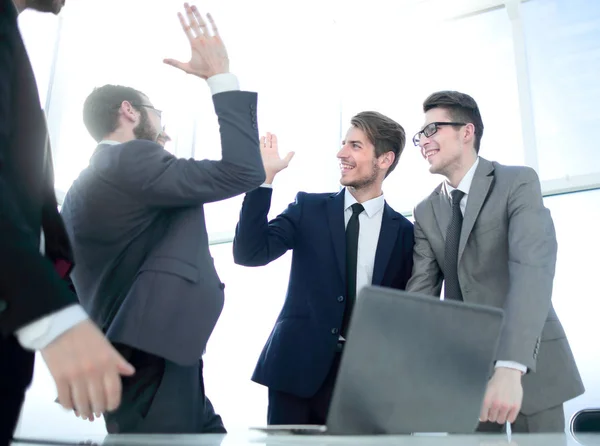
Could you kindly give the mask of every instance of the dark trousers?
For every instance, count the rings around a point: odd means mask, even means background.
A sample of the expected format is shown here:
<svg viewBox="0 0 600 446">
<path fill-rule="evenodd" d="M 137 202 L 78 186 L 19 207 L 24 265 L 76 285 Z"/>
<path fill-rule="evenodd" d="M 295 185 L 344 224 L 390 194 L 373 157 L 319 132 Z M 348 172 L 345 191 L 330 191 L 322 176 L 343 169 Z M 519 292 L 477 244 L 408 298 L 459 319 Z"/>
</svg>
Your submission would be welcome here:
<svg viewBox="0 0 600 446">
<path fill-rule="evenodd" d="M 108 433 L 226 433 L 221 417 L 215 413 L 212 404 L 205 394 L 202 371 L 203 367 L 202 359 L 194 366 L 181 366 L 157 356 L 117 344 L 118 349 L 136 369 L 135 376 L 123 378 L 123 395 L 121 405 L 116 411 L 104 414 Z"/>
<path fill-rule="evenodd" d="M 565 430 L 565 421 L 563 404 L 547 409 L 531 415 L 527 416 L 521 413 L 519 413 L 514 423 L 511 424 L 511 433 L 563 433 Z M 501 425 L 497 423 L 485 422 L 478 425 L 477 432 L 482 432 L 495 433 L 506 432 L 506 424 Z"/>
<path fill-rule="evenodd" d="M 325 425 L 335 383 L 338 372 L 341 356 L 341 352 L 337 352 L 329 372 L 323 384 L 313 397 L 309 398 L 302 398 L 291 394 L 270 389 L 268 395 L 269 399 L 267 421 L 268 425 L 299 424 Z"/>
<path fill-rule="evenodd" d="M 35 356 L 33 352 L 28 351 L 22 348 L 14 336 L 6 337 L 0 336 L 0 445 L 8 445 L 12 437 L 18 421 L 22 405 L 25 397 L 25 393 L 31 382 L 33 374 Z"/>
</svg>

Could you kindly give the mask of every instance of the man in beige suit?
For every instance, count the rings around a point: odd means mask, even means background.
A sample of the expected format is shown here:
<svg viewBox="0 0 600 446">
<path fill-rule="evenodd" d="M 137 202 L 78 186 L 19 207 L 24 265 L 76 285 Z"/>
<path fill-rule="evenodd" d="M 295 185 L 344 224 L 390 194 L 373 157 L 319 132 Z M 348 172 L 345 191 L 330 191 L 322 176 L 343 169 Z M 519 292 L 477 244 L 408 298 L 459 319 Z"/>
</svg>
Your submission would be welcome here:
<svg viewBox="0 0 600 446">
<path fill-rule="evenodd" d="M 539 179 L 533 168 L 519 166 L 505 166 L 478 156 L 484 126 L 476 102 L 466 94 L 450 91 L 433 93 L 424 101 L 425 125 L 412 139 L 430 165 L 430 172 L 443 175 L 446 180 L 415 208 L 415 240 L 413 273 L 406 290 L 439 296 L 444 282 L 444 298 L 504 308 L 505 322 L 498 348 L 494 373 L 489 381 L 480 416 L 479 431 L 501 431 L 507 421 L 513 423 L 512 432 L 540 432 L 565 431 L 563 402 L 584 393 L 584 389 L 564 331 L 551 303 L 557 248 L 554 226 L 549 210 L 544 207 Z"/>
</svg>

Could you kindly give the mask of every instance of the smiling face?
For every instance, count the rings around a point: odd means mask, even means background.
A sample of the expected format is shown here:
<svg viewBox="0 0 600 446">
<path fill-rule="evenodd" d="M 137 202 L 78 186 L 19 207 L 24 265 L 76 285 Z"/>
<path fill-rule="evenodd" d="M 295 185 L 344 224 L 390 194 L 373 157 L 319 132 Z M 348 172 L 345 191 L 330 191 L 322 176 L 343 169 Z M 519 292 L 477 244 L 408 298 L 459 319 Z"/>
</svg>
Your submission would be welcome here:
<svg viewBox="0 0 600 446">
<path fill-rule="evenodd" d="M 375 183 L 380 171 L 375 154 L 375 148 L 363 131 L 355 127 L 351 127 L 347 132 L 345 140 L 342 143 L 342 147 L 337 155 L 340 162 L 341 177 L 340 181 L 343 186 L 359 189 L 367 187 Z"/>
<path fill-rule="evenodd" d="M 454 122 L 448 112 L 443 108 L 433 108 L 426 112 L 424 128 L 433 123 L 441 123 L 436 125 L 437 130 L 428 137 L 424 133 L 420 135 L 420 139 L 419 144 L 422 156 L 427 160 L 430 166 L 430 172 L 436 174 L 440 174 L 448 177 L 452 176 L 452 173 L 463 166 L 471 164 L 476 154 L 473 148 L 474 136 L 474 128 L 473 124 L 469 123 L 461 125 L 444 125 L 443 123 Z"/>
</svg>

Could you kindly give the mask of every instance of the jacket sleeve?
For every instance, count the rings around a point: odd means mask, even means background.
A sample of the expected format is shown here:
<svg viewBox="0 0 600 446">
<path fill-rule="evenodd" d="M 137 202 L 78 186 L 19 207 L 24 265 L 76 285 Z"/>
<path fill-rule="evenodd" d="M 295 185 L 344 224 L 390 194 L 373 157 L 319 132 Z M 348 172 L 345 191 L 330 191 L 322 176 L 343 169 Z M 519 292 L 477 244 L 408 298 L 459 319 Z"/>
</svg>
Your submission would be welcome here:
<svg viewBox="0 0 600 446">
<path fill-rule="evenodd" d="M 51 262 L 40 254 L 39 237 L 39 228 L 31 228 L 24 217 L 22 205 L 17 202 L 15 191 L 21 179 L 8 172 L 6 167 L 10 152 L 20 148 L 11 146 L 11 132 L 14 127 L 14 115 L 11 109 L 15 87 L 17 51 L 24 51 L 18 30 L 16 21 L 12 21 L 9 14 L 2 13 L 0 17 L 0 335 L 7 336 L 12 334 L 19 328 L 33 321 L 77 302 L 76 296 L 69 291 L 68 287 L 55 270 Z M 20 58 L 27 57 L 24 53 Z"/>
<path fill-rule="evenodd" d="M 256 122 L 256 105 L 257 97 L 255 93 L 236 91 L 229 91 L 213 95 L 213 99 L 220 127 L 222 159 L 217 161 L 207 160 L 184 159 L 175 157 L 158 144 L 143 140 L 134 140 L 124 144 L 120 152 L 118 162 L 111 164 L 111 168 L 104 169 L 101 163 L 95 165 L 99 174 L 107 180 L 152 206 L 167 207 L 195 206 L 200 204 L 218 201 L 232 197 L 256 188 L 264 182 L 265 174 L 259 147 L 258 132 Z"/>
<path fill-rule="evenodd" d="M 268 217 L 272 193 L 272 188 L 259 187 L 259 188 L 246 194 L 240 214 L 240 218 L 236 228 L 233 244 L 233 254 L 235 263 L 246 266 L 260 266 L 265 265 L 278 258 L 288 250 L 294 248 L 298 231 L 302 216 L 302 192 L 297 195 L 295 202 L 291 203 L 285 211 L 269 222 Z"/>
</svg>

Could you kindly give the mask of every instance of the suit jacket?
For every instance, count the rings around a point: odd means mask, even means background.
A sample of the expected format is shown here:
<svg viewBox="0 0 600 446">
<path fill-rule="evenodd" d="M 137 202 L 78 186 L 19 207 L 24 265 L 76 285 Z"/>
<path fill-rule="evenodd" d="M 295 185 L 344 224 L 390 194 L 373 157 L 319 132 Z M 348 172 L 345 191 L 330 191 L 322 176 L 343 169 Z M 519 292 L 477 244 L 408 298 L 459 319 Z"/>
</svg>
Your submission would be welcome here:
<svg viewBox="0 0 600 446">
<path fill-rule="evenodd" d="M 73 263 L 70 246 L 58 211 L 54 188 L 52 160 L 44 113 L 41 107 L 35 79 L 17 24 L 17 13 L 11 0 L 0 0 L 0 338 L 12 335 L 16 330 L 33 321 L 77 302 L 77 298 L 54 268 L 53 261 L 66 261 L 67 265 Z M 40 235 L 42 227 L 45 235 L 45 257 L 40 254 Z"/>
<path fill-rule="evenodd" d="M 265 175 L 259 148 L 256 120 L 256 93 L 233 91 L 214 94 L 213 99 L 221 130 L 222 161 L 177 159 L 156 143 L 137 139 L 120 145 L 99 145 L 86 168 L 75 181 L 65 197 L 62 212 L 76 257 L 82 261 L 73 270 L 72 279 L 81 302 L 95 322 L 105 331 L 112 342 L 121 343 L 185 365 L 197 364 L 223 307 L 224 287 L 217 274 L 209 250 L 203 204 L 228 198 L 254 188 L 264 181 Z"/>
<path fill-rule="evenodd" d="M 346 304 L 344 191 L 336 194 L 310 194 L 301 192 L 283 213 L 269 223 L 267 216 L 270 207 L 272 188 L 259 188 L 245 195 L 233 245 L 234 260 L 238 264 L 249 266 L 265 265 L 281 256 L 289 249 L 293 250 L 290 280 L 284 305 L 256 366 L 252 379 L 274 390 L 286 392 L 302 397 L 310 397 L 315 394 L 325 380 L 334 359 Z M 372 284 L 403 289 L 410 275 L 412 266 L 413 228 L 411 223 L 385 203 L 375 260 Z"/>
<path fill-rule="evenodd" d="M 464 301 L 503 308 L 505 312 L 505 321 L 498 348 L 496 360 L 515 361 L 528 367 L 529 372 L 522 379 L 524 393 L 522 412 L 527 415 L 558 405 L 582 393 L 584 389 L 564 331 L 551 303 L 551 299 L 557 249 L 555 230 L 549 210 L 544 207 L 539 179 L 534 170 L 528 167 L 506 166 L 480 158 L 468 196 L 459 244 L 458 275 Z M 446 231 L 451 219 L 451 206 L 444 187 L 441 185 L 415 208 L 415 242 L 413 274 L 407 286 L 408 290 L 439 296 L 444 275 L 444 255 Z"/>
</svg>

